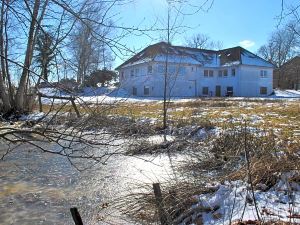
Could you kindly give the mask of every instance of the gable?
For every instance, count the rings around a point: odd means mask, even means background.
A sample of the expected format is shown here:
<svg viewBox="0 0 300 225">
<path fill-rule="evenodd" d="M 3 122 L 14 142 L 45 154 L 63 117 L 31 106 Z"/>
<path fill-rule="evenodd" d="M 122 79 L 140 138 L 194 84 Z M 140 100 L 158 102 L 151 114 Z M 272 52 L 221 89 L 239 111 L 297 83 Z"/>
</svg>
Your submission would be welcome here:
<svg viewBox="0 0 300 225">
<path fill-rule="evenodd" d="M 161 62 L 165 62 L 168 54 L 168 62 L 173 63 L 194 64 L 206 67 L 222 67 L 238 65 L 242 64 L 244 65 L 259 66 L 273 68 L 274 66 L 270 63 L 256 55 L 245 49 L 241 47 L 237 47 L 215 51 L 216 50 L 212 50 L 200 49 L 178 46 L 173 46 L 164 42 L 162 42 L 149 46 L 116 68 L 116 70 L 120 69 L 120 68 L 143 63 L 152 61 Z"/>
</svg>

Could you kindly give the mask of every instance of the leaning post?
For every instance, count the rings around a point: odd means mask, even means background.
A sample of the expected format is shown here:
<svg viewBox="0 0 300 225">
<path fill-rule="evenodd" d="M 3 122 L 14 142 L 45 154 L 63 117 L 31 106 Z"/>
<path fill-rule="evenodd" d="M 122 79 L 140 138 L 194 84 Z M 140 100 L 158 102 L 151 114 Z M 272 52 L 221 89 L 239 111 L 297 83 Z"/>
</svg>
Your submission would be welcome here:
<svg viewBox="0 0 300 225">
<path fill-rule="evenodd" d="M 70 211 L 73 219 L 75 223 L 75 225 L 83 225 L 83 223 L 80 215 L 77 208 L 75 206 L 74 208 L 70 208 Z"/>
<path fill-rule="evenodd" d="M 75 100 L 72 96 L 71 101 L 72 105 L 75 111 L 78 118 L 80 118 L 80 114 L 78 110 L 74 100 Z"/>
</svg>

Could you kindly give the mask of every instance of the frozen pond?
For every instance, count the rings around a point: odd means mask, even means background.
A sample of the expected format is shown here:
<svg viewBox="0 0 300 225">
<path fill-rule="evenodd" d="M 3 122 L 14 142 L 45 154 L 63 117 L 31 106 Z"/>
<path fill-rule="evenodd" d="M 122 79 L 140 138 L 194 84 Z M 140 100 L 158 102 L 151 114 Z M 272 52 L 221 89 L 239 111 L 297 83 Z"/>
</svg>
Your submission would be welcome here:
<svg viewBox="0 0 300 225">
<path fill-rule="evenodd" d="M 82 172 L 77 171 L 68 161 L 66 158 L 48 153 L 42 153 L 27 146 L 21 146 L 12 153 L 6 156 L 4 161 L 0 161 L 0 224 L 20 224 L 24 225 L 29 224 L 74 224 L 69 211 L 70 207 L 78 207 L 83 219 L 84 224 L 134 224 L 131 222 L 126 222 L 117 210 L 112 211 L 110 207 L 106 208 L 107 203 L 118 201 L 118 198 L 134 188 L 135 184 L 160 182 L 173 175 L 170 165 L 169 157 L 165 156 L 136 158 L 123 156 L 115 156 L 105 165 L 97 165 L 90 169 Z M 3 146 L 0 145 L 0 153 L 3 153 Z"/>
</svg>

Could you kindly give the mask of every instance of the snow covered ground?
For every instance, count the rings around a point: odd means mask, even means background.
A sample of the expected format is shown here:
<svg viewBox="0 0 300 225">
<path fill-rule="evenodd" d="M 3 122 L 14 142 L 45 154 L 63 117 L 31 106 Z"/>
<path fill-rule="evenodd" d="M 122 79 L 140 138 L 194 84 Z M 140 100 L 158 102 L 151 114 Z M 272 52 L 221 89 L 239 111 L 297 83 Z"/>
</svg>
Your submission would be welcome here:
<svg viewBox="0 0 300 225">
<path fill-rule="evenodd" d="M 232 222 L 240 220 L 245 221 L 256 220 L 258 219 L 251 193 L 244 182 L 240 181 L 236 181 L 234 182 L 226 182 L 222 185 L 219 184 L 216 188 L 218 190 L 212 194 L 205 194 L 197 196 L 199 203 L 193 207 L 196 208 L 212 209 L 208 212 L 204 212 L 200 214 L 205 225 L 215 225 L 228 224 Z M 257 203 L 260 219 L 264 221 L 283 221 L 292 222 L 296 224 L 300 224 L 300 185 L 297 183 L 287 182 L 287 176 L 282 176 L 281 180 L 272 188 L 266 191 L 262 191 L 256 190 L 254 194 Z"/>
<path fill-rule="evenodd" d="M 275 96 L 273 97 L 277 98 L 300 98 L 300 90 L 296 91 L 298 90 L 275 90 Z M 274 96 L 270 96 L 272 97 Z"/>
<path fill-rule="evenodd" d="M 131 95 L 123 89 L 119 89 L 110 87 L 100 87 L 96 89 L 90 88 L 84 88 L 81 92 L 72 94 L 76 97 L 78 102 L 80 103 L 84 102 L 94 104 L 99 103 L 112 104 L 118 102 L 151 102 L 162 101 L 163 98 L 156 97 L 137 97 Z M 275 90 L 273 95 L 266 97 L 256 97 L 251 99 L 262 99 L 260 100 L 269 99 L 286 99 L 295 100 L 300 99 L 300 91 L 292 90 Z M 42 93 L 49 96 L 70 96 L 70 94 L 63 92 L 53 88 L 43 88 L 39 90 Z M 178 101 L 182 102 L 195 100 L 197 98 L 186 98 L 174 97 L 171 101 Z M 42 98 L 43 104 L 51 104 L 54 100 L 50 98 Z M 54 103 L 58 104 L 67 101 L 65 100 L 61 100 L 55 99 Z M 240 99 L 245 99 L 242 97 L 234 97 L 233 99 L 239 100 Z"/>
</svg>

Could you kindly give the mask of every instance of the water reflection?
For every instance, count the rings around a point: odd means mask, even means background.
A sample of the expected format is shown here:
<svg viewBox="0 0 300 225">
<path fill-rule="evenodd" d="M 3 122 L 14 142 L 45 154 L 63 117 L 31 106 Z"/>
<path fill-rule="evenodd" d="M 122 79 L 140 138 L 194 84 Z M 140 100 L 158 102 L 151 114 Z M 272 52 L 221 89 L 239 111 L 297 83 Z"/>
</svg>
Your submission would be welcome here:
<svg viewBox="0 0 300 225">
<path fill-rule="evenodd" d="M 20 224 L 24 225 L 29 224 L 73 224 L 69 210 L 69 208 L 74 206 L 78 207 L 85 224 L 132 224 L 132 222 L 122 220 L 120 213 L 116 210 L 111 209 L 104 211 L 102 206 L 108 202 L 115 201 L 127 191 L 131 191 L 133 186 L 138 183 L 146 183 L 161 182 L 173 176 L 170 166 L 169 158 L 167 156 L 134 158 L 135 157 L 115 156 L 105 165 L 97 165 L 91 169 L 79 173 L 75 168 L 71 166 L 67 159 L 56 155 L 45 153 L 31 149 L 27 146 L 22 146 L 7 156 L 4 161 L 0 161 L 0 224 Z M 177 157 L 174 161 L 178 161 Z"/>
</svg>

